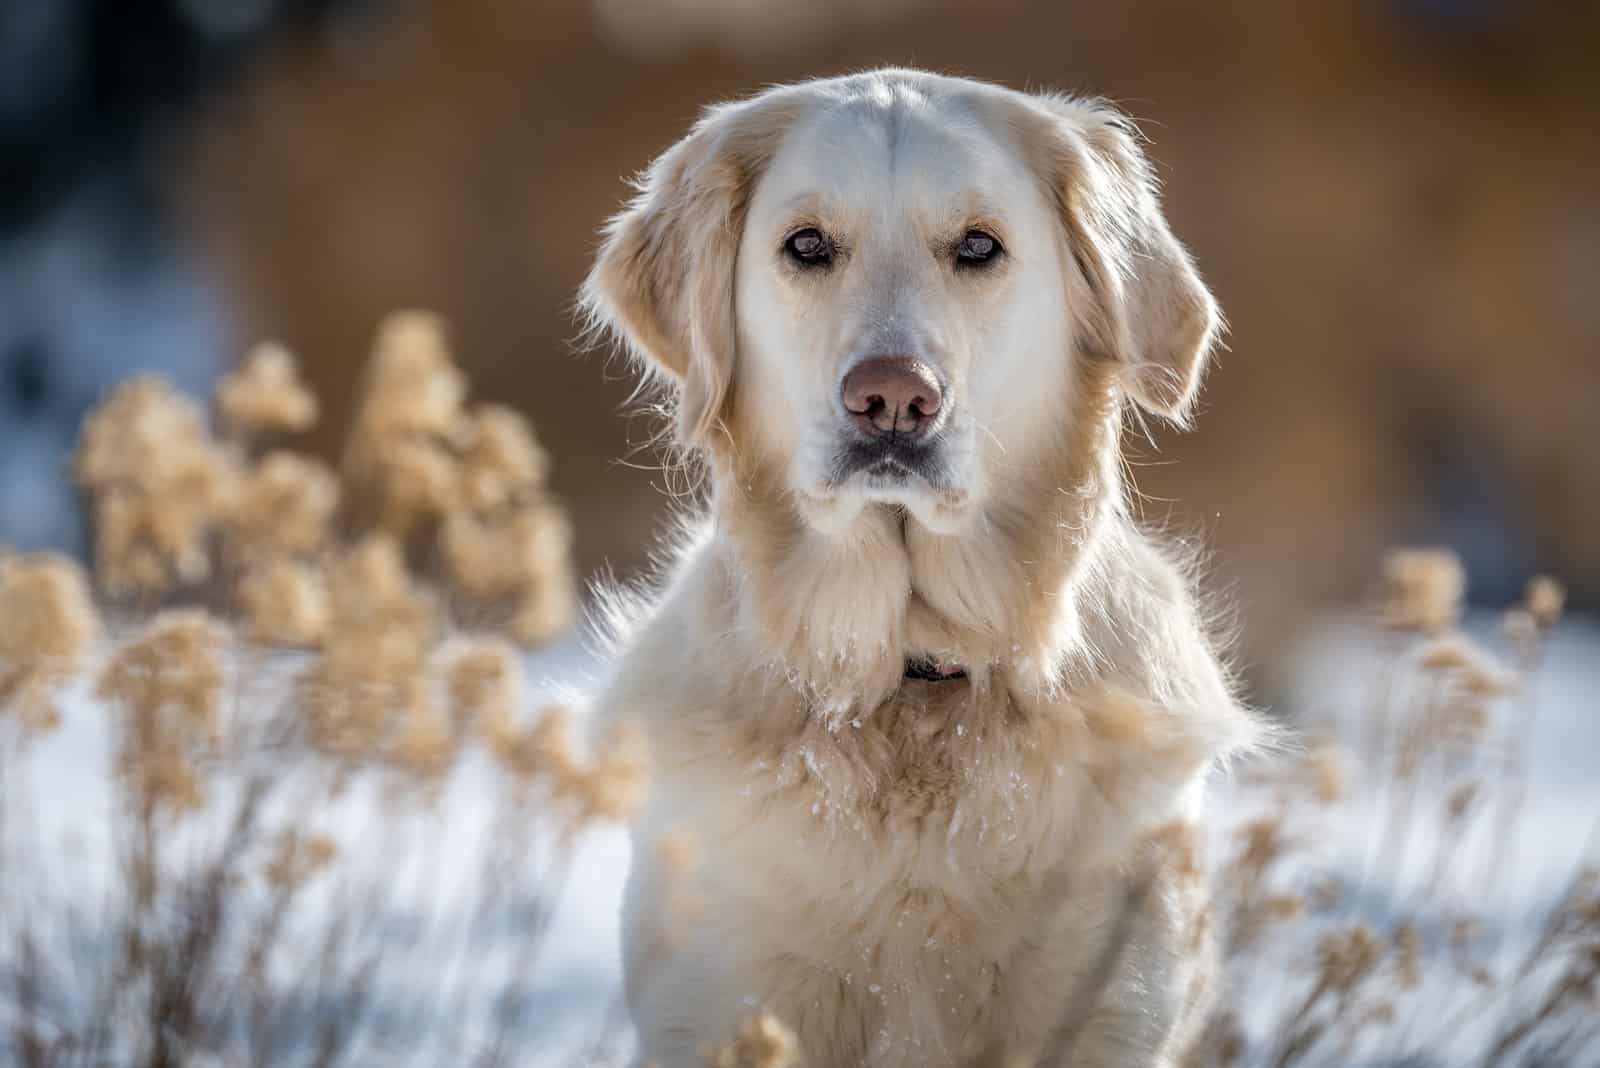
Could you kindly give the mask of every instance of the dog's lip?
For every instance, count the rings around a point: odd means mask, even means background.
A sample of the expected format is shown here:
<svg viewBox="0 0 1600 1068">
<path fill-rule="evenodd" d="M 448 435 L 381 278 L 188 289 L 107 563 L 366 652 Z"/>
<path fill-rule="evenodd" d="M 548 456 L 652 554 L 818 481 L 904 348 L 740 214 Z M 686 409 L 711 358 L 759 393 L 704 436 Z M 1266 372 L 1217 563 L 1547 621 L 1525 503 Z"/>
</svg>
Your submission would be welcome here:
<svg viewBox="0 0 1600 1068">
<path fill-rule="evenodd" d="M 910 465 L 898 458 L 886 456 L 865 467 L 858 469 L 857 474 L 864 474 L 870 476 L 894 476 L 923 478 L 926 482 L 927 478 Z"/>
<path fill-rule="evenodd" d="M 853 480 L 863 478 L 869 481 L 885 480 L 903 483 L 914 478 L 934 489 L 942 489 L 945 474 L 938 444 L 898 444 L 881 439 L 852 438 L 842 444 L 832 472 L 826 483 L 830 488 L 841 488 Z"/>
</svg>

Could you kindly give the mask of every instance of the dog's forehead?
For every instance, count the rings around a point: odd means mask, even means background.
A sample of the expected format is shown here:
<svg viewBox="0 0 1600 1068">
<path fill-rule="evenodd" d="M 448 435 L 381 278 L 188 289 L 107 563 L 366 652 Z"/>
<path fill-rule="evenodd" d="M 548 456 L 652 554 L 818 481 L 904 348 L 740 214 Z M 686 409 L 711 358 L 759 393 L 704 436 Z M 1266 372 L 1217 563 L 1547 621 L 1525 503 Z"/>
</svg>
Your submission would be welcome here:
<svg viewBox="0 0 1600 1068">
<path fill-rule="evenodd" d="M 779 208 L 808 201 L 836 207 L 897 204 L 906 209 L 921 206 L 936 212 L 960 211 L 1001 198 L 1026 180 L 1026 169 L 1004 132 L 993 128 L 980 111 L 958 97 L 923 94 L 904 87 L 822 101 L 789 129 L 769 166 L 758 200 Z"/>
</svg>

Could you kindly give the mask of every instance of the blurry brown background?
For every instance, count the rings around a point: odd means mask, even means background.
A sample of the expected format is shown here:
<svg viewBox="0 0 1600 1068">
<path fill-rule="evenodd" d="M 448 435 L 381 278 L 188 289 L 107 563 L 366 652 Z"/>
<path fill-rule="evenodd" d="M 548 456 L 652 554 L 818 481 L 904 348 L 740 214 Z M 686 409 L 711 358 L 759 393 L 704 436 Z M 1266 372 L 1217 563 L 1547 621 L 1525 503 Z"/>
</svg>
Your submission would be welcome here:
<svg viewBox="0 0 1600 1068">
<path fill-rule="evenodd" d="M 1600 589 L 1600 476 L 1591 411 L 1600 393 L 1600 12 L 1594 5 L 1484 0 L 1138 3 L 691 0 L 442 0 L 390 10 L 376 4 L 360 35 L 294 34 L 262 52 L 229 94 L 208 106 L 163 178 L 172 192 L 183 242 L 222 286 L 232 353 L 262 335 L 279 337 L 298 352 L 339 425 L 378 317 L 398 305 L 426 305 L 447 314 L 478 394 L 526 409 L 556 457 L 556 489 L 574 507 L 583 565 L 638 566 L 665 505 L 642 423 L 619 414 L 631 386 L 623 367 L 572 352 L 571 299 L 595 246 L 595 229 L 626 195 L 624 180 L 683 132 L 702 104 L 780 81 L 886 63 L 920 65 L 1009 83 L 1106 94 L 1142 121 L 1167 187 L 1167 209 L 1229 313 L 1233 331 L 1209 382 L 1197 431 L 1133 442 L 1147 515 L 1208 540 L 1219 576 L 1241 599 L 1249 656 L 1260 661 L 1318 601 L 1360 596 L 1385 545 L 1444 541 L 1463 553 L 1480 597 L 1508 599 L 1534 568 L 1565 575 L 1581 602 Z"/>
</svg>

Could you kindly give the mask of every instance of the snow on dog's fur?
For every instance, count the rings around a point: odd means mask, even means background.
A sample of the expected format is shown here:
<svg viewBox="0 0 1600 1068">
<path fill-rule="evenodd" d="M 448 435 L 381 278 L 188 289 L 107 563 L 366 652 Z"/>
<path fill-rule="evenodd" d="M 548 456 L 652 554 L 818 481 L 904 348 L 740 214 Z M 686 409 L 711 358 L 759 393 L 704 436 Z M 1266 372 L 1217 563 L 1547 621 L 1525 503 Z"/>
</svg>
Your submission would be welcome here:
<svg viewBox="0 0 1600 1068">
<path fill-rule="evenodd" d="M 602 713 L 642 723 L 652 747 L 652 794 L 638 827 L 625 908 L 626 985 L 645 1060 L 688 1066 L 759 1007 L 793 1027 L 810 1065 L 1014 1064 L 1057 1052 L 1069 1018 L 1072 1065 L 1170 1065 L 1202 1015 L 1209 972 L 1205 892 L 1189 850 L 1209 770 L 1260 733 L 1233 695 L 1179 561 L 1132 522 L 1118 456 L 1125 403 L 1178 422 L 1187 416 L 1220 321 L 1213 301 L 1161 214 L 1152 176 L 1131 126 L 1107 105 L 904 70 L 888 70 L 774 89 L 715 109 L 643 174 L 638 197 L 611 223 L 583 297 L 586 310 L 671 389 L 679 439 L 708 472 L 708 515 L 685 541 L 666 587 L 631 619 Z M 840 397 L 850 370 L 881 356 L 916 362 L 941 398 L 916 443 L 875 434 Z M 694 836 L 700 863 L 679 872 L 655 846 L 670 831 Z M 1149 894 L 1127 891 L 1157 842 L 1166 860 Z M 960 667 L 964 678 L 912 678 L 907 660 Z"/>
</svg>

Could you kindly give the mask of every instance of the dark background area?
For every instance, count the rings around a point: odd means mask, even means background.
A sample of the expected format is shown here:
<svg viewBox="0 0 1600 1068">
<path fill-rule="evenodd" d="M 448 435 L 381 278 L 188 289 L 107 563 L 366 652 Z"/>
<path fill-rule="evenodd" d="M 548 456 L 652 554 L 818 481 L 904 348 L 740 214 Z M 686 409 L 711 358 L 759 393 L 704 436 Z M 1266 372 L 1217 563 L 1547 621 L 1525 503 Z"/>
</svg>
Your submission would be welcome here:
<svg viewBox="0 0 1600 1068">
<path fill-rule="evenodd" d="M 1193 433 L 1129 441 L 1147 516 L 1210 544 L 1217 578 L 1239 601 L 1248 661 L 1259 666 L 1323 607 L 1363 596 L 1386 546 L 1442 542 L 1463 554 L 1479 600 L 1500 605 L 1537 569 L 1565 577 L 1580 608 L 1600 596 L 1600 465 L 1593 456 L 1600 375 L 1600 7 L 1533 0 L 1259 0 L 1219 5 L 1152 0 L 1125 3 L 703 0 L 462 0 L 392 4 L 366 0 L 6 0 L 0 7 L 0 540 L 24 546 L 84 544 L 67 477 L 77 420 L 110 383 L 138 368 L 159 368 L 196 391 L 262 336 L 291 346 L 329 410 L 314 445 L 332 456 L 376 322 L 389 309 L 420 304 L 445 313 L 477 393 L 527 410 L 556 458 L 555 488 L 573 507 L 582 565 L 639 566 L 666 505 L 644 423 L 621 413 L 632 384 L 620 366 L 572 351 L 571 298 L 594 250 L 596 228 L 627 194 L 624 180 L 685 130 L 702 104 L 781 81 L 892 62 L 1110 96 L 1142 122 L 1167 189 L 1167 207 L 1233 324 Z"/>
</svg>

